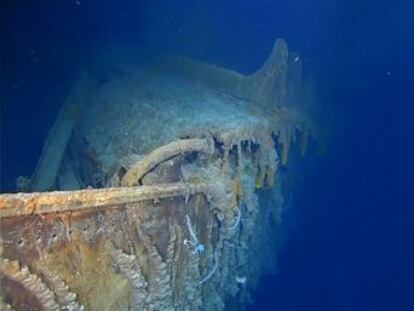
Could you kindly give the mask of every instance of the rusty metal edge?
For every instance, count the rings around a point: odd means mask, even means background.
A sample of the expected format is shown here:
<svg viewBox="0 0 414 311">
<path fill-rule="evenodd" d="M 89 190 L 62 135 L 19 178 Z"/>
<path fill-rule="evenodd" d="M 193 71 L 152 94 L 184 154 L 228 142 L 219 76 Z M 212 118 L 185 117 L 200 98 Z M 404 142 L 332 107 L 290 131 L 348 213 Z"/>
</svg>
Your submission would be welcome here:
<svg viewBox="0 0 414 311">
<path fill-rule="evenodd" d="M 168 184 L 148 185 L 144 186 L 111 188 L 99 189 L 89 189 L 73 191 L 62 191 L 46 192 L 26 193 L 8 194 L 0 195 L 0 218 L 43 214 L 48 213 L 58 213 L 65 212 L 82 211 L 94 208 L 100 208 L 104 207 L 111 208 L 117 208 L 125 204 L 142 202 L 150 200 L 158 201 L 156 200 L 171 198 L 179 196 L 187 197 L 191 195 L 202 193 L 206 194 L 209 188 L 209 184 L 169 183 Z"/>
</svg>

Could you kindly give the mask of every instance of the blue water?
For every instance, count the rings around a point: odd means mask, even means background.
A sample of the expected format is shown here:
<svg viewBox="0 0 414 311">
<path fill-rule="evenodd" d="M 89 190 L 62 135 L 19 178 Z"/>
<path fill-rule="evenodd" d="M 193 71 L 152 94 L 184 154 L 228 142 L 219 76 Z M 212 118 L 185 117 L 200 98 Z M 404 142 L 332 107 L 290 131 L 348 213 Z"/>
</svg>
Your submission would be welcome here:
<svg viewBox="0 0 414 311">
<path fill-rule="evenodd" d="M 99 48 L 115 41 L 147 51 L 178 52 L 247 73 L 257 68 L 267 56 L 276 37 L 285 37 L 291 49 L 300 53 L 306 69 L 314 75 L 322 105 L 321 113 L 331 137 L 324 157 L 310 160 L 303 172 L 302 189 L 294 199 L 294 215 L 288 215 L 289 233 L 285 248 L 280 252 L 278 274 L 263 280 L 254 296 L 255 302 L 248 310 L 414 310 L 414 216 L 413 147 L 414 89 L 414 1 L 405 0 L 318 0 L 160 1 L 48 0 L 40 1 L 2 0 L 1 5 L 1 191 L 13 191 L 16 176 L 31 174 L 39 157 L 44 140 L 68 91 L 82 64 L 89 61 Z"/>
</svg>

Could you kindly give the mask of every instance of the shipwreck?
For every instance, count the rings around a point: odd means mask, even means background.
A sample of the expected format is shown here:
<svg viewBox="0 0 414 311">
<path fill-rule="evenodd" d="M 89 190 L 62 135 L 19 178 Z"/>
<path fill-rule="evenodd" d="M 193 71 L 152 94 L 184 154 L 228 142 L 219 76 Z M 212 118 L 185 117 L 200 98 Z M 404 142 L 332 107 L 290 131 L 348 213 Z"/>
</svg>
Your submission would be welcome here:
<svg viewBox="0 0 414 311">
<path fill-rule="evenodd" d="M 274 270 L 277 264 L 275 255 L 282 239 L 283 211 L 289 199 L 283 185 L 289 179 L 291 160 L 311 148 L 318 135 L 308 109 L 313 99 L 298 56 L 289 52 L 285 41 L 277 39 L 270 55 L 261 68 L 252 74 L 247 75 L 184 57 L 157 57 L 147 62 L 121 61 L 105 69 L 88 68 L 80 76 L 63 106 L 51 131 L 32 177 L 17 180 L 21 192 L 0 195 L 1 260 L 0 265 L 1 292 L 0 309 L 5 310 L 241 310 L 249 300 L 261 276 Z"/>
</svg>

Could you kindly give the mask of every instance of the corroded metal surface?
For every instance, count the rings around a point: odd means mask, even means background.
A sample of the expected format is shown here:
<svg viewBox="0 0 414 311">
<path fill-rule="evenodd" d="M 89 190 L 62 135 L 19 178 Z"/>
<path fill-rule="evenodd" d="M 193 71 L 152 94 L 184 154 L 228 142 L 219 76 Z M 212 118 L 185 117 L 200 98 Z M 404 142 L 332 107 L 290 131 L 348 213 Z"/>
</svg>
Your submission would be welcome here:
<svg viewBox="0 0 414 311">
<path fill-rule="evenodd" d="M 0 218 L 15 216 L 36 215 L 59 212 L 84 211 L 90 209 L 94 209 L 105 208 L 109 209 L 116 208 L 124 204 L 141 202 L 166 198 L 171 198 L 188 194 L 200 193 L 207 191 L 207 186 L 202 184 L 196 185 L 181 183 L 171 183 L 151 186 L 146 186 L 122 188 L 88 189 L 77 191 L 59 191 L 43 193 L 30 193 L 8 194 L 0 196 Z"/>
<path fill-rule="evenodd" d="M 191 166 L 182 168 L 186 183 L 177 183 L 59 192 L 3 195 L 0 200 L 2 248 L 3 261 L 1 272 L 5 303 L 10 303 L 16 308 L 25 310 L 29 304 L 40 310 L 54 310 L 57 305 L 64 309 L 73 304 L 73 310 L 131 310 L 218 310 L 224 308 L 224 300 L 233 296 L 244 302 L 262 269 L 260 262 L 267 260 L 265 254 L 272 248 L 270 243 L 261 252 L 261 261 L 256 257 L 254 263 L 249 263 L 257 247 L 268 241 L 259 234 L 268 229 L 267 236 L 277 228 L 283 202 L 278 187 L 274 187 L 267 204 L 260 206 L 254 192 L 269 183 L 264 165 L 260 168 L 252 161 L 260 153 L 251 151 L 246 146 L 241 148 L 237 167 L 233 167 L 233 152 L 227 155 L 228 159 L 210 163 L 203 172 Z M 275 227 L 269 227 L 268 223 L 272 218 Z M 249 285 L 240 282 L 249 278 Z"/>
<path fill-rule="evenodd" d="M 117 203 L 117 209 L 105 208 L 101 210 L 91 209 L 92 205 L 86 210 L 46 213 L 2 218 L 1 226 L 3 242 L 3 262 L 2 270 L 3 282 L 17 282 L 22 284 L 22 289 L 5 291 L 5 300 L 17 301 L 28 299 L 25 303 L 37 302 L 44 309 L 52 309 L 56 304 L 53 288 L 45 285 L 53 282 L 47 275 L 54 275 L 78 295 L 78 299 L 90 310 L 126 309 L 134 305 L 131 294 L 149 297 L 146 303 L 141 302 L 140 308 L 136 304 L 136 309 L 161 309 L 156 304 L 164 302 L 159 291 L 168 289 L 158 288 L 158 281 L 167 277 L 166 266 L 172 264 L 169 252 L 176 248 L 183 249 L 184 245 L 175 245 L 170 235 L 177 230 L 181 232 L 179 212 L 175 210 L 185 202 L 183 197 L 179 199 L 162 199 L 157 203 Z M 142 279 L 143 285 L 139 288 L 129 278 L 134 273 Z M 45 290 L 48 298 L 38 299 Z M 10 269 L 10 260 L 16 265 L 16 269 Z M 24 267 L 24 276 L 20 276 L 21 272 L 20 266 Z M 138 257 L 141 262 L 134 266 L 131 262 L 136 262 Z M 26 281 L 26 274 L 30 276 L 34 280 Z M 34 282 L 34 285 L 26 286 L 26 282 Z M 103 206 L 108 207 L 115 203 L 110 200 L 111 204 Z M 43 283 L 35 281 L 43 279 Z M 138 289 L 139 293 L 131 292 Z M 158 271 L 164 265 L 165 269 Z"/>
<path fill-rule="evenodd" d="M 279 164 L 286 167 L 290 150 L 295 149 L 304 155 L 309 143 L 309 138 L 317 135 L 315 127 L 296 102 L 302 98 L 301 64 L 294 61 L 283 40 L 278 40 L 270 57 L 256 73 L 247 76 L 215 66 L 184 59 L 162 63 L 131 73 L 117 74 L 99 79 L 83 76 L 61 113 L 51 133 L 31 182 L 26 184 L 33 190 L 56 190 L 52 192 L 6 194 L 0 196 L 1 263 L 0 270 L 2 297 L 0 309 L 24 310 L 242 310 L 261 276 L 275 268 L 275 254 L 282 238 L 281 229 L 284 201 L 282 195 L 283 175 L 289 174 L 288 170 L 278 171 Z M 72 101 L 77 101 L 92 103 L 85 107 Z"/>
</svg>

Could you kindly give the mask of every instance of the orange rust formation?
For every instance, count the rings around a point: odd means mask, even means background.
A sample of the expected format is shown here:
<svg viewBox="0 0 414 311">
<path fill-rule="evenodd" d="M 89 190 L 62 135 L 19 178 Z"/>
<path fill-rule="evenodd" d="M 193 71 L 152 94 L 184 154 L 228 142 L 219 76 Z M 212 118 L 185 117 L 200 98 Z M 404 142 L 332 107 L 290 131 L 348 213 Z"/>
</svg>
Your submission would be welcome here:
<svg viewBox="0 0 414 311">
<path fill-rule="evenodd" d="M 201 193 L 208 188 L 204 185 L 194 185 L 182 183 L 172 183 L 149 186 L 117 188 L 93 189 L 88 189 L 76 191 L 64 191 L 10 194 L 0 195 L 0 218 L 15 216 L 36 215 L 64 212 L 86 211 L 89 209 L 110 208 L 116 208 L 121 205 L 165 198 L 172 198 L 178 196 L 183 196 L 188 193 Z"/>
<path fill-rule="evenodd" d="M 243 309 L 261 275 L 275 271 L 274 259 L 281 240 L 286 175 L 290 175 L 288 162 L 289 154 L 296 152 L 304 155 L 317 134 L 316 128 L 306 113 L 312 99 L 305 96 L 306 83 L 302 76 L 302 66 L 283 40 L 277 40 L 269 58 L 259 70 L 248 76 L 212 65 L 176 57 L 147 64 L 122 63 L 99 79 L 96 73 L 85 73 L 75 85 L 46 141 L 42 156 L 30 181 L 21 179 L 19 184 L 38 192 L 0 195 L 0 268 L 1 290 L 0 309 L 29 310 L 216 310 Z"/>
</svg>

